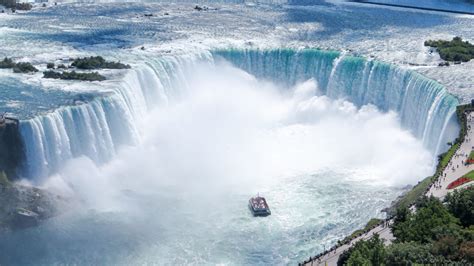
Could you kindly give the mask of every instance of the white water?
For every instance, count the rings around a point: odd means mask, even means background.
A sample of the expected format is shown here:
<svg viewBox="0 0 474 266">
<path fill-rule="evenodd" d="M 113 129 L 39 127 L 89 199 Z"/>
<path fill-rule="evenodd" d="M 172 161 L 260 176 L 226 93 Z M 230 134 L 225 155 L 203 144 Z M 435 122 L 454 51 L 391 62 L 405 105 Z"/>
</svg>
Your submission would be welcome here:
<svg viewBox="0 0 474 266">
<path fill-rule="evenodd" d="M 30 180 L 70 196 L 79 201 L 70 211 L 36 228 L 0 235 L 0 264 L 190 264 L 293 264 L 317 253 L 364 224 L 369 218 L 382 215 L 379 211 L 400 193 L 398 186 L 413 183 L 431 171 L 430 161 L 457 132 L 452 113 L 457 102 L 441 85 L 412 72 L 378 62 L 345 56 L 338 59 L 338 69 L 332 66 L 337 55 L 309 59 L 302 53 L 293 58 L 284 53 L 279 57 L 239 51 L 228 60 L 259 78 L 275 82 L 276 86 L 235 78 L 241 72 L 221 69 L 197 78 L 192 75 L 201 60 L 212 66 L 217 54 L 157 57 L 152 48 L 158 42 L 158 51 L 192 50 L 197 43 L 221 47 L 236 44 L 240 47 L 329 47 L 333 49 L 350 49 L 356 53 L 402 64 L 415 63 L 436 66 L 440 58 L 435 54 L 431 55 L 423 45 L 423 38 L 447 39 L 457 35 L 472 40 L 471 18 L 342 3 L 318 1 L 315 7 L 240 5 L 212 5 L 216 10 L 204 13 L 193 10 L 194 5 L 154 4 L 60 5 L 16 15 L 0 14 L 2 54 L 39 64 L 62 58 L 100 54 L 116 60 L 139 62 L 123 80 L 103 82 L 116 93 L 112 98 L 98 99 L 90 106 L 78 106 L 57 111 L 44 117 L 22 122 L 23 134 L 27 139 L 29 163 L 23 172 Z M 419 69 L 442 82 L 465 101 L 470 98 L 470 64 L 445 68 L 428 67 Z M 245 205 L 250 195 L 260 191 L 268 198 L 274 215 L 263 219 L 252 219 Z M 244 88 L 233 93 L 231 98 L 212 87 L 213 81 Z M 310 81 L 296 92 L 293 87 L 312 79 L 321 87 L 317 97 L 311 97 L 314 87 Z M 50 84 L 38 75 L 25 75 L 29 81 Z M 68 123 L 71 114 L 77 114 L 77 123 Z M 143 13 L 154 13 L 153 18 L 143 17 Z M 138 51 L 143 44 L 147 50 Z M 289 1 L 295 3 L 315 1 Z"/>
<path fill-rule="evenodd" d="M 46 177 L 56 172 L 68 159 L 84 155 L 100 164 L 110 160 L 120 146 L 126 144 L 135 144 L 139 142 L 139 132 L 143 129 L 142 119 L 152 107 L 167 105 L 171 99 L 179 99 L 194 88 L 188 76 L 195 73 L 198 64 L 215 65 L 215 58 L 223 57 L 261 78 L 277 81 L 283 90 L 297 83 L 313 78 L 319 85 L 321 94 L 325 94 L 333 99 L 348 99 L 358 108 L 371 103 L 386 113 L 391 111 L 399 113 L 402 127 L 408 130 L 430 150 L 434 159 L 439 152 L 446 149 L 446 142 L 453 139 L 454 134 L 445 134 L 447 128 L 455 128 L 457 124 L 452 119 L 457 101 L 439 84 L 410 71 L 402 70 L 390 65 L 354 57 L 346 57 L 335 52 L 308 50 L 297 52 L 291 50 L 245 51 L 216 51 L 213 55 L 206 53 L 148 59 L 147 63 L 129 72 L 123 79 L 112 86 L 114 96 L 96 100 L 91 104 L 63 108 L 45 116 L 23 121 L 21 129 L 26 146 L 27 163 L 23 175 L 32 179 Z M 414 175 L 413 180 L 422 177 Z M 216 77 L 206 77 L 212 80 Z"/>
<path fill-rule="evenodd" d="M 100 166 L 86 156 L 68 161 L 63 168 L 44 183 L 44 187 L 75 199 L 77 203 L 64 214 L 38 227 L 13 234 L 4 234 L 0 247 L 8 255 L 0 259 L 0 263 L 25 263 L 134 264 L 158 263 L 163 264 L 272 264 L 293 263 L 314 254 L 364 223 L 369 217 L 381 216 L 380 210 L 401 191 L 395 187 L 414 181 L 413 177 L 423 177 L 431 172 L 431 154 L 416 137 L 402 129 L 396 112 L 382 113 L 369 104 L 359 108 L 347 101 L 330 99 L 322 94 L 314 80 L 309 80 L 292 88 L 257 80 L 252 76 L 226 64 L 218 63 L 214 66 L 195 64 L 192 73 L 187 73 L 187 85 L 180 92 L 180 97 L 170 97 L 167 103 L 145 114 L 140 144 L 120 149 L 112 161 Z M 272 215 L 263 219 L 253 218 L 246 206 L 248 198 L 258 192 L 265 194 L 272 209 Z"/>
</svg>

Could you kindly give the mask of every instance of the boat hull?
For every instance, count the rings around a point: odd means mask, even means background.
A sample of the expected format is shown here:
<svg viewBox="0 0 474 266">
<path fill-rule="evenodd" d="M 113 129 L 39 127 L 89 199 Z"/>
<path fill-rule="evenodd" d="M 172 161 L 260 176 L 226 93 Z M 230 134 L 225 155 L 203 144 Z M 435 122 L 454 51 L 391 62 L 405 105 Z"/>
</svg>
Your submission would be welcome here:
<svg viewBox="0 0 474 266">
<path fill-rule="evenodd" d="M 264 209 L 258 209 L 254 208 L 253 203 L 252 205 L 252 200 L 249 200 L 249 202 L 248 206 L 250 210 L 253 215 L 253 216 L 258 217 L 263 217 L 271 215 L 271 212 L 269 208 L 268 207 Z"/>
</svg>

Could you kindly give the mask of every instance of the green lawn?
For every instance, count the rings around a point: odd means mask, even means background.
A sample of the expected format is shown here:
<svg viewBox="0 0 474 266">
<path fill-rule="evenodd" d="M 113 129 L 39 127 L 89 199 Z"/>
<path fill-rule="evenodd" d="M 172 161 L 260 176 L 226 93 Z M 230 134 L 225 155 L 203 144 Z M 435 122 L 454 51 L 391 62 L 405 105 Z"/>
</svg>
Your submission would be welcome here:
<svg viewBox="0 0 474 266">
<path fill-rule="evenodd" d="M 462 177 L 465 177 L 469 179 L 474 180 L 474 170 L 472 171 L 471 171 Z"/>
<path fill-rule="evenodd" d="M 454 154 L 459 147 L 460 145 L 460 143 L 456 143 L 445 153 L 440 163 L 438 168 L 440 169 L 444 169 L 448 164 Z"/>
<path fill-rule="evenodd" d="M 423 196 L 426 191 L 431 184 L 432 182 L 432 176 L 428 176 L 430 177 L 427 177 L 421 181 L 410 190 L 407 192 L 400 198 L 396 201 L 396 203 L 391 206 L 387 209 L 387 213 L 389 217 L 395 215 L 397 207 L 398 208 L 408 207 L 412 204 L 420 197 Z"/>
<path fill-rule="evenodd" d="M 382 220 L 377 218 L 372 218 L 366 225 L 363 229 L 361 229 L 354 231 L 351 235 L 346 237 L 342 242 L 344 243 L 351 240 L 364 233 L 367 231 L 368 231 L 380 224 Z"/>
</svg>

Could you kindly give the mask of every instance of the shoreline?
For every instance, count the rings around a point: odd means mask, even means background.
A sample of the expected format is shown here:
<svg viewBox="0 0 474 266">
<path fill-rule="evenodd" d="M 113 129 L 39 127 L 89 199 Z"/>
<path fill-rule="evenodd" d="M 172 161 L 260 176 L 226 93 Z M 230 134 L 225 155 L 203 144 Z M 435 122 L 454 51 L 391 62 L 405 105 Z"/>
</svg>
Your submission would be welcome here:
<svg viewBox="0 0 474 266">
<path fill-rule="evenodd" d="M 429 11 L 441 12 L 458 14 L 469 15 L 474 15 L 474 12 L 465 11 L 451 10 L 436 8 L 424 7 L 405 5 L 401 4 L 381 3 L 369 1 L 361 0 L 352 0 L 349 2 L 357 3 L 374 5 L 394 7 L 411 9 Z"/>
<path fill-rule="evenodd" d="M 474 106 L 470 104 L 465 104 L 456 106 L 456 116 L 460 125 L 460 128 L 458 136 L 447 151 L 438 156 L 439 160 L 434 174 L 422 180 L 416 185 L 393 201 L 390 206 L 386 208 L 387 218 L 376 224 L 369 225 L 374 218 L 369 220 L 364 228 L 355 230 L 352 234 L 338 241 L 337 244 L 319 254 L 300 263 L 297 265 L 336 265 L 340 255 L 349 248 L 357 241 L 370 239 L 374 234 L 379 234 L 383 239 L 388 240 L 385 244 L 389 244 L 394 238 L 389 227 L 393 222 L 394 214 L 397 208 L 402 207 L 412 208 L 417 200 L 421 197 L 430 193 L 433 186 L 440 178 L 446 168 L 447 168 L 464 141 L 467 134 L 467 121 L 466 112 L 474 112 Z"/>
</svg>

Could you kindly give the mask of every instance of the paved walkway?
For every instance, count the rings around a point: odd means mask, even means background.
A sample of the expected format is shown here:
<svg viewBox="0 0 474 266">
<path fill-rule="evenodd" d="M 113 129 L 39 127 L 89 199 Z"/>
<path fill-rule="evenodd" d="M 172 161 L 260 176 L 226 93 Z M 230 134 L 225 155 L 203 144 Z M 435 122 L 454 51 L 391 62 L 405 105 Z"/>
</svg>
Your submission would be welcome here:
<svg viewBox="0 0 474 266">
<path fill-rule="evenodd" d="M 441 199 L 443 199 L 447 194 L 447 193 L 453 191 L 446 188 L 452 182 L 458 178 L 474 170 L 474 164 L 468 165 L 466 167 L 465 163 L 470 153 L 473 149 L 474 145 L 474 113 L 470 113 L 467 117 L 468 121 L 467 123 L 468 127 L 468 130 L 466 138 L 451 160 L 448 166 L 442 174 L 439 181 L 432 185 L 427 195 L 428 196 L 432 195 Z M 472 181 L 468 185 L 472 185 Z M 466 185 L 461 187 L 468 186 Z"/>
<path fill-rule="evenodd" d="M 308 265 L 337 265 L 337 261 L 339 257 L 344 251 L 348 249 L 357 242 L 361 240 L 366 240 L 371 238 L 375 233 L 379 234 L 380 238 L 385 239 L 385 244 L 390 244 L 394 239 L 393 235 L 391 232 L 390 228 L 385 226 L 379 225 L 367 233 L 354 239 L 348 244 L 343 245 L 339 247 L 334 251 L 332 251 L 321 257 L 317 260 L 308 263 L 304 265 Z"/>
<path fill-rule="evenodd" d="M 466 138 L 451 160 L 448 166 L 442 174 L 440 180 L 434 183 L 426 195 L 428 196 L 432 195 L 441 199 L 445 197 L 447 193 L 453 191 L 446 188 L 450 183 L 474 169 L 474 164 L 466 166 L 464 163 L 469 155 L 474 146 L 474 112 L 467 115 L 468 123 L 468 130 Z M 389 244 L 395 239 L 390 228 L 379 225 L 367 233 L 354 239 L 348 244 L 343 245 L 319 258 L 319 259 L 306 263 L 305 265 L 322 265 L 335 266 L 339 257 L 344 251 L 348 249 L 357 242 L 363 239 L 365 240 L 371 238 L 374 234 L 378 233 L 381 239 L 384 239 L 387 246 Z M 472 185 L 474 182 L 471 182 L 460 187 L 459 188 Z M 390 220 L 389 223 L 392 224 L 394 220 Z"/>
</svg>

